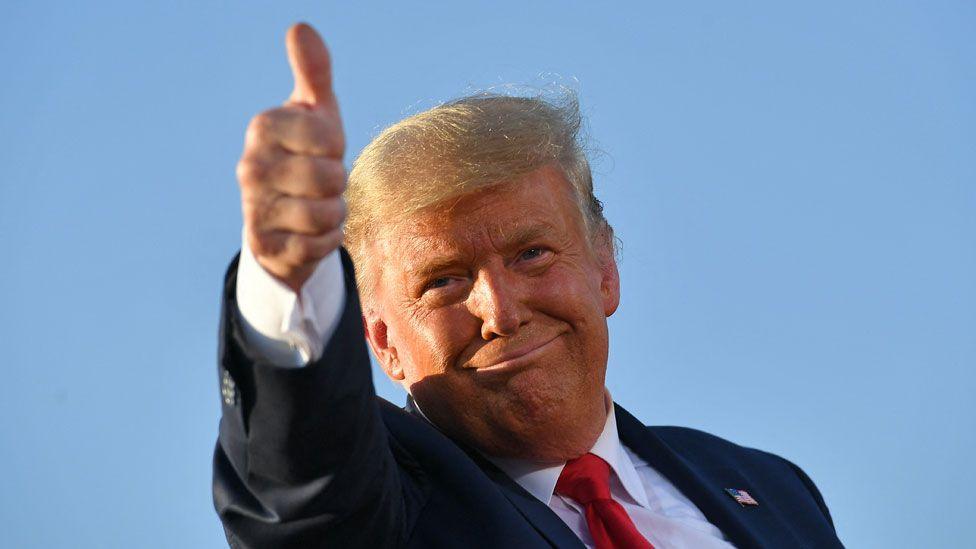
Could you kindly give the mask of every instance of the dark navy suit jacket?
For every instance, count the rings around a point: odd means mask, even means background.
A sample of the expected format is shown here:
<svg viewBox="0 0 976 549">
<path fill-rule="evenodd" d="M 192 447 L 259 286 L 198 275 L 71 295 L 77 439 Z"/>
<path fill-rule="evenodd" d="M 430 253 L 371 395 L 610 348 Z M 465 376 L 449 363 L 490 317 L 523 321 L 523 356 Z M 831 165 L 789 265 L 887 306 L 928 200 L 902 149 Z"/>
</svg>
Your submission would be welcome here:
<svg viewBox="0 0 976 549">
<path fill-rule="evenodd" d="M 343 254 L 347 293 L 343 315 L 321 358 L 303 368 L 285 369 L 264 362 L 247 347 L 235 310 L 236 260 L 230 266 L 225 281 L 220 337 L 219 362 L 223 407 L 214 461 L 214 501 L 231 546 L 252 548 L 385 547 L 436 548 L 582 548 L 581 542 L 560 518 L 479 454 L 452 441 L 409 408 L 403 410 L 375 396 L 351 261 Z M 824 501 L 811 480 L 795 465 L 773 454 L 745 448 L 700 431 L 675 427 L 646 427 L 618 405 L 615 409 L 620 440 L 666 477 L 737 547 L 812 548 L 841 547 Z M 726 488 L 746 489 L 761 505 L 743 507 L 725 492 Z"/>
</svg>

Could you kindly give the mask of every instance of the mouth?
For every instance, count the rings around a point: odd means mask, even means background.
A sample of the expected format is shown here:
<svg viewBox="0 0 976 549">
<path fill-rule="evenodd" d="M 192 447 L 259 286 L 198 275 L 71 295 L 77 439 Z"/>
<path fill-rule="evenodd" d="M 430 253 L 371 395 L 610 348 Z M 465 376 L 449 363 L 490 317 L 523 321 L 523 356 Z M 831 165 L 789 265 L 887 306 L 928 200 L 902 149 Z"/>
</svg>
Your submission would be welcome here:
<svg viewBox="0 0 976 549">
<path fill-rule="evenodd" d="M 478 367 L 474 366 L 469 367 L 477 372 L 485 374 L 499 374 L 517 371 L 526 368 L 546 352 L 551 345 L 558 339 L 561 333 L 537 344 L 530 345 L 509 353 L 504 354 L 496 361 L 485 366 Z"/>
</svg>

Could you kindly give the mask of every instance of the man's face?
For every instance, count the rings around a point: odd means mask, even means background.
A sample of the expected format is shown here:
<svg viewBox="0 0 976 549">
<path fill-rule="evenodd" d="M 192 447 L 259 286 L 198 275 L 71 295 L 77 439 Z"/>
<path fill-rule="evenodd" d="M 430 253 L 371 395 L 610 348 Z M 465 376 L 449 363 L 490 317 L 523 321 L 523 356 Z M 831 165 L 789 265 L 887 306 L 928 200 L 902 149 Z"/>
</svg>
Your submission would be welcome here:
<svg viewBox="0 0 976 549">
<path fill-rule="evenodd" d="M 373 262 L 379 270 L 373 310 L 366 315 L 367 337 L 389 376 L 405 385 L 428 418 L 449 435 L 490 455 L 552 460 L 572 458 L 588 450 L 605 423 L 604 382 L 608 350 L 607 317 L 615 311 L 619 297 L 618 277 L 609 238 L 589 238 L 569 185 L 559 170 L 544 167 L 512 182 L 497 185 L 425 211 L 387 230 L 374 251 Z"/>
</svg>

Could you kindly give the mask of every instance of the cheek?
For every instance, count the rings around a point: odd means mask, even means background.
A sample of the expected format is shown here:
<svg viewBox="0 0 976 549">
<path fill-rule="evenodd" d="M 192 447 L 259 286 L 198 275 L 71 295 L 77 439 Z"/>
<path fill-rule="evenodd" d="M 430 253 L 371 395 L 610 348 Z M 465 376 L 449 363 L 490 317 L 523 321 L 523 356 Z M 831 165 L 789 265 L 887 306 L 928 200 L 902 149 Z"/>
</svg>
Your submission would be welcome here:
<svg viewBox="0 0 976 549">
<path fill-rule="evenodd" d="M 471 340 L 479 333 L 470 316 L 448 308 L 430 312 L 422 318 L 413 318 L 406 325 L 402 331 L 401 355 L 406 361 L 404 365 L 409 382 L 416 382 L 429 375 L 443 374 L 454 366 L 456 360 Z"/>
<path fill-rule="evenodd" d="M 554 315 L 573 324 L 591 322 L 598 318 L 604 318 L 602 295 L 600 288 L 600 276 L 575 265 L 555 266 L 545 276 L 538 278 L 532 290 L 532 294 L 540 305 L 553 311 Z"/>
<path fill-rule="evenodd" d="M 572 265 L 553 273 L 553 277 L 547 277 L 534 289 L 538 298 L 538 309 L 569 328 L 570 332 L 565 341 L 565 357 L 568 365 L 572 365 L 571 371 L 562 372 L 575 382 L 585 384 L 598 382 L 605 371 L 608 347 L 608 330 L 599 273 Z"/>
</svg>

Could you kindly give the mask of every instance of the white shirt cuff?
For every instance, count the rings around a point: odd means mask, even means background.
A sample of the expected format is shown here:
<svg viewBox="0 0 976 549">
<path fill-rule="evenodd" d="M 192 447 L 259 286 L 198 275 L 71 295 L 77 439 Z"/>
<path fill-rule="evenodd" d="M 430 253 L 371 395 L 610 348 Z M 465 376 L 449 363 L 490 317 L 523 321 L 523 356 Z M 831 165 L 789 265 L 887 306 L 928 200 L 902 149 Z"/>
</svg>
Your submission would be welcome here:
<svg viewBox="0 0 976 549">
<path fill-rule="evenodd" d="M 284 367 L 300 367 L 320 357 L 326 343 L 332 336 L 341 315 L 345 299 L 345 286 L 339 251 L 334 251 L 320 261 L 312 275 L 303 285 L 300 297 L 291 289 L 261 267 L 251 251 L 246 238 L 242 236 L 242 245 L 238 268 L 236 294 L 239 314 L 247 343 L 265 359 L 274 364 Z"/>
</svg>

